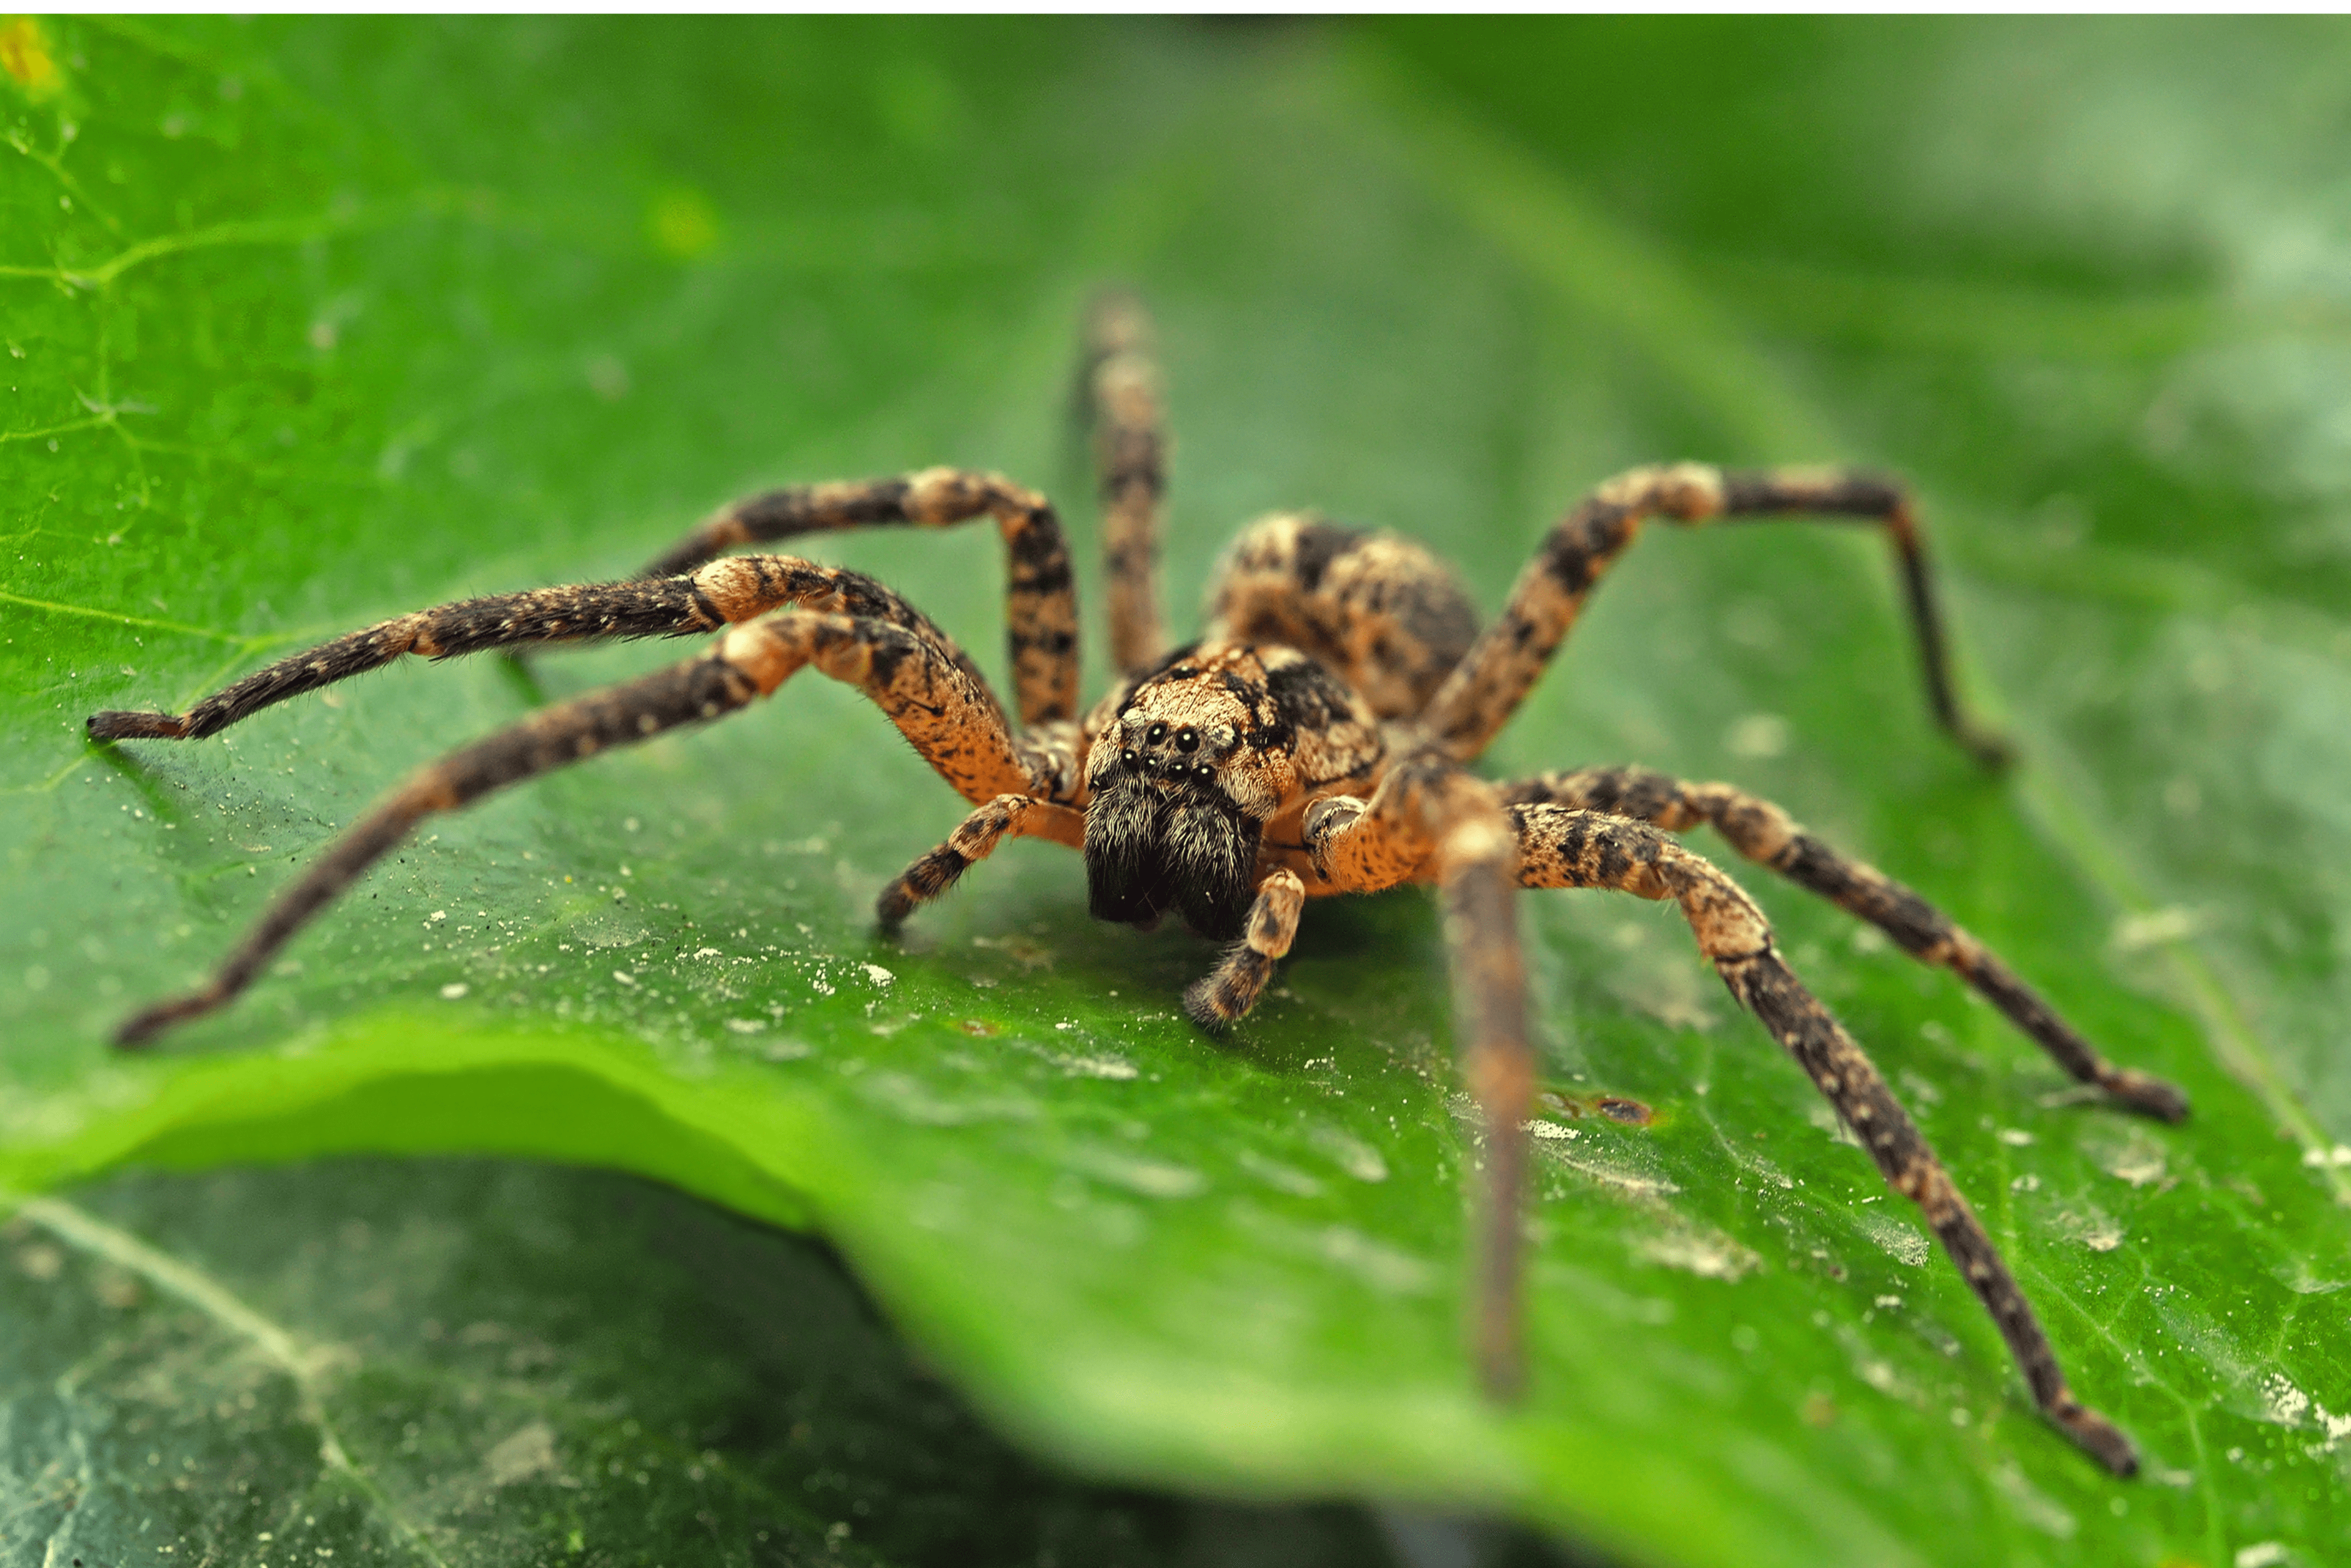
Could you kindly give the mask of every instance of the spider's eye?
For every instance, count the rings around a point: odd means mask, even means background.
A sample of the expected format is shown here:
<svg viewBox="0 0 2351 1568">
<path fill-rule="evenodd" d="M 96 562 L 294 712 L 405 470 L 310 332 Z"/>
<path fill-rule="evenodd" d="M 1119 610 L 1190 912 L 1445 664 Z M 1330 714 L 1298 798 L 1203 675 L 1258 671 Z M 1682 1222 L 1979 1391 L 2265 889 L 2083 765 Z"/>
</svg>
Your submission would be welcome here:
<svg viewBox="0 0 2351 1568">
<path fill-rule="evenodd" d="M 1194 770 L 1196 777 L 1203 781 L 1212 780 L 1215 776 L 1215 769 L 1213 766 L 1207 764 L 1201 764 Z"/>
<path fill-rule="evenodd" d="M 1122 761 L 1128 766 L 1134 766 L 1137 761 L 1138 754 L 1133 747 L 1123 748 L 1121 754 Z"/>
<path fill-rule="evenodd" d="M 1163 742 L 1168 733 L 1168 727 L 1163 722 L 1154 722 L 1145 735 L 1145 744 L 1153 746 L 1156 746 Z"/>
<path fill-rule="evenodd" d="M 1175 744 L 1178 749 L 1186 752 L 1194 751 L 1198 747 L 1199 737 L 1196 729 L 1186 727 L 1177 732 L 1175 737 Z"/>
</svg>

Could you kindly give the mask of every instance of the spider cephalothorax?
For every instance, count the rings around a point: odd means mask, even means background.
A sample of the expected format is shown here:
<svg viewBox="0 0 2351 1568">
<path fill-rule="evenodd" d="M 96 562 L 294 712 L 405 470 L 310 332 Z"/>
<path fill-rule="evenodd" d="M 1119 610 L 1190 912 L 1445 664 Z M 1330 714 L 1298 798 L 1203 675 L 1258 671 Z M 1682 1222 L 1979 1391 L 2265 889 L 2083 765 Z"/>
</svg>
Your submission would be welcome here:
<svg viewBox="0 0 2351 1568">
<path fill-rule="evenodd" d="M 246 986 L 292 935 L 427 816 L 600 751 L 746 707 L 806 667 L 860 688 L 973 809 L 957 829 L 883 891 L 879 915 L 893 928 L 1009 837 L 1037 836 L 1083 849 L 1093 915 L 1149 928 L 1171 909 L 1228 948 L 1183 998 L 1192 1019 L 1219 1030 L 1249 1014 L 1291 944 L 1308 897 L 1429 883 L 1444 902 L 1466 1079 L 1483 1116 L 1486 1197 L 1472 1294 L 1472 1346 L 1489 1387 L 1508 1394 L 1520 1381 L 1520 1212 L 1538 1064 L 1527 1039 L 1514 888 L 1604 888 L 1676 903 L 1725 986 L 1810 1076 L 1897 1192 L 1914 1200 L 2004 1336 L 2039 1408 L 2118 1474 L 2137 1463 L 2121 1431 L 2073 1397 L 2021 1286 L 1870 1059 L 1788 968 L 1762 912 L 1731 879 L 1671 835 L 1709 824 L 1741 855 L 1870 921 L 1916 959 L 1950 968 L 2074 1076 L 2124 1108 L 2176 1121 L 2187 1112 L 2179 1090 L 2105 1060 L 1975 938 L 1908 889 L 1806 833 L 1779 808 L 1723 784 L 1694 784 L 1634 768 L 1594 768 L 1491 783 L 1468 769 L 1534 683 L 1603 573 L 1650 517 L 1686 525 L 1808 513 L 1880 526 L 1896 551 L 1936 717 L 1980 759 L 1997 762 L 2000 745 L 1967 723 L 1950 688 L 1932 583 L 1907 492 L 1884 477 L 1827 468 L 1726 471 L 1694 463 L 1634 470 L 1601 485 L 1554 526 L 1487 632 L 1453 576 L 1421 545 L 1295 513 L 1272 515 L 1244 533 L 1218 568 L 1201 642 L 1164 653 L 1154 570 L 1164 451 L 1157 387 L 1140 308 L 1119 298 L 1097 310 L 1085 374 L 1097 419 L 1116 685 L 1081 719 L 1072 573 L 1056 515 L 1042 497 L 995 476 L 948 469 L 776 491 L 726 507 L 632 580 L 478 599 L 394 618 L 265 668 L 181 714 L 98 713 L 88 727 L 99 740 L 201 737 L 278 701 L 414 653 L 434 657 L 530 643 L 726 631 L 705 653 L 639 679 L 557 705 L 423 768 L 319 857 L 201 988 L 134 1016 L 116 1037 L 129 1046 L 221 1005 Z M 1009 722 L 977 664 L 923 614 L 878 581 L 789 555 L 723 556 L 731 547 L 862 525 L 947 527 L 985 514 L 1005 538 L 1010 663 L 1021 723 Z"/>
<path fill-rule="evenodd" d="M 1087 758 L 1084 850 L 1093 915 L 1149 928 L 1173 908 L 1203 935 L 1225 940 L 1240 936 L 1258 884 L 1268 824 L 1295 817 L 1310 797 L 1364 778 L 1382 751 L 1378 724 L 1356 695 L 1313 658 L 1288 647 L 1263 649 L 1242 643 L 1196 643 L 1180 650 L 1127 689 L 1096 735 Z"/>
</svg>

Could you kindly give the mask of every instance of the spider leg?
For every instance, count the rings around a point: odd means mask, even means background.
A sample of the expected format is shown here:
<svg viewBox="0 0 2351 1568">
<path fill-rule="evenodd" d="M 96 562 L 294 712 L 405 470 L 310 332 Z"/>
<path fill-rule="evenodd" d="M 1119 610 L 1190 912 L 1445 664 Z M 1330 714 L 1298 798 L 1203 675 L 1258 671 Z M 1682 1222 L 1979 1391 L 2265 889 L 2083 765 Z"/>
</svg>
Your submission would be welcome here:
<svg viewBox="0 0 2351 1568">
<path fill-rule="evenodd" d="M 881 526 L 949 527 L 985 514 L 997 519 L 1008 556 L 1007 621 L 1016 694 L 1023 723 L 1033 725 L 1074 716 L 1078 693 L 1077 609 L 1071 560 L 1057 516 L 1044 497 L 995 475 L 940 467 L 893 478 L 793 486 L 740 499 L 722 507 L 643 569 L 641 578 L 667 578 L 688 572 L 735 547 L 854 527 Z"/>
<path fill-rule="evenodd" d="M 891 589 L 861 574 L 780 554 L 723 559 L 673 578 L 547 588 L 453 602 L 388 620 L 280 660 L 201 700 L 182 715 L 110 710 L 89 716 L 86 728 L 92 739 L 204 738 L 286 699 L 369 672 L 412 654 L 439 660 L 496 649 L 542 643 L 692 635 L 748 620 L 787 604 L 887 621 L 928 640 L 984 685 L 984 678 L 960 648 Z"/>
<path fill-rule="evenodd" d="M 2181 1090 L 2147 1073 L 2116 1067 L 2077 1034 L 2042 997 L 1972 936 L 1911 890 L 1865 862 L 1849 858 L 1805 831 L 1781 807 L 1721 783 L 1690 784 L 1646 768 L 1605 768 L 1547 774 L 1501 786 L 1505 804 L 1550 804 L 1605 812 L 1677 832 L 1701 822 L 1711 823 L 1741 855 L 1832 901 L 1884 931 L 1919 962 L 1949 967 L 1993 1004 L 2075 1080 L 2098 1086 L 2127 1109 L 2173 1123 L 2185 1119 L 2189 1106 Z"/>
<path fill-rule="evenodd" d="M 946 894 L 969 866 L 991 855 L 1003 839 L 1027 836 L 1044 837 L 1077 849 L 1083 845 L 1083 811 L 1022 793 L 999 795 L 971 812 L 946 841 L 920 858 L 884 889 L 877 903 L 877 915 L 884 929 L 894 930 L 919 907 Z"/>
<path fill-rule="evenodd" d="M 1293 870 L 1276 867 L 1260 882 L 1242 934 L 1221 956 L 1214 971 L 1185 990 L 1184 1009 L 1196 1024 L 1213 1033 L 1221 1032 L 1253 1009 L 1270 980 L 1275 966 L 1294 942 L 1306 894 L 1303 882 Z"/>
<path fill-rule="evenodd" d="M 1516 923 L 1517 852 L 1510 824 L 1489 785 L 1474 778 L 1433 747 L 1402 760 L 1384 776 L 1368 800 L 1336 796 L 1310 806 L 1303 829 L 1324 892 L 1375 891 L 1411 880 L 1438 883 L 1465 1081 L 1482 1114 L 1485 1190 L 1477 1231 L 1470 1325 L 1472 1349 L 1489 1391 L 1504 1398 L 1518 1394 L 1524 1382 L 1521 1310 L 1522 1217 L 1536 1064 L 1525 1030 L 1523 970 Z"/>
<path fill-rule="evenodd" d="M 771 693 L 805 664 L 864 692 L 949 783 L 975 801 L 1030 789 L 1043 794 L 1059 786 L 1050 756 L 1011 736 L 991 695 L 922 637 L 883 621 L 788 610 L 730 630 L 711 650 L 646 675 L 555 705 L 421 768 L 343 835 L 279 898 L 203 988 L 152 1007 L 122 1024 L 114 1038 L 119 1046 L 142 1045 L 165 1029 L 214 1009 L 233 998 L 297 932 L 427 816 L 460 809 L 496 789 L 681 726 L 717 718 Z"/>
<path fill-rule="evenodd" d="M 1159 518 L 1165 485 L 1166 444 L 1160 377 L 1152 350 L 1153 328 L 1147 312 L 1132 295 L 1114 291 L 1097 298 L 1088 319 L 1082 377 L 1099 477 L 1113 665 L 1133 674 L 1155 665 L 1165 649 L 1156 580 Z"/>
<path fill-rule="evenodd" d="M 1525 886 L 1607 888 L 1678 903 L 1700 946 L 1731 992 L 1790 1052 L 1859 1136 L 1890 1186 L 1915 1201 L 1998 1327 L 2041 1410 L 2074 1440 L 2117 1475 L 2135 1474 L 2138 1463 L 2131 1442 L 2104 1416 L 2082 1406 L 2070 1391 L 2043 1332 L 1995 1246 L 1928 1144 L 1862 1050 L 1783 964 L 1762 913 L 1729 876 L 1656 828 L 1618 816 L 1560 805 L 1511 806 L 1519 852 L 1519 881 Z"/>
<path fill-rule="evenodd" d="M 1901 567 L 1929 700 L 1938 723 L 1981 761 L 1995 766 L 2008 758 L 2007 744 L 1964 712 L 1953 691 L 1941 612 L 1911 497 L 1903 484 L 1885 476 L 1839 468 L 1726 470 L 1698 463 L 1635 469 L 1604 483 L 1581 501 L 1555 526 L 1514 588 L 1510 605 L 1430 700 L 1421 722 L 1454 756 L 1466 761 L 1479 755 L 1516 709 L 1570 628 L 1594 584 L 1650 517 L 1689 526 L 1713 519 L 1749 520 L 1802 514 L 1875 523 L 1884 528 Z"/>
</svg>

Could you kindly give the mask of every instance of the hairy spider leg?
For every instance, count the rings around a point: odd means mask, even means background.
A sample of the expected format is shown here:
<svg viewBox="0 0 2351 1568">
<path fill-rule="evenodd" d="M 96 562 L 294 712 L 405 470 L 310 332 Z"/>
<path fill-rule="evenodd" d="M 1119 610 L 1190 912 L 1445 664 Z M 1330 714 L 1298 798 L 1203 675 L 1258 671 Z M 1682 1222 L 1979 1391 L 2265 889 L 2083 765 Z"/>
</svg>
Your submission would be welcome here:
<svg viewBox="0 0 2351 1568">
<path fill-rule="evenodd" d="M 885 930 L 895 930 L 918 908 L 947 894 L 968 867 L 988 857 L 1008 838 L 1035 836 L 1080 849 L 1083 843 L 1084 816 L 1081 810 L 1025 794 L 1008 793 L 982 804 L 967 818 L 944 842 L 921 857 L 884 888 L 877 902 L 877 917 Z"/>
<path fill-rule="evenodd" d="M 1183 1001 L 1187 1015 L 1201 1028 L 1218 1034 L 1252 1010 L 1270 981 L 1275 966 L 1295 941 L 1306 895 L 1304 883 L 1295 871 L 1277 866 L 1259 882 L 1241 935 L 1228 946 L 1211 973 L 1186 989 Z"/>
<path fill-rule="evenodd" d="M 1712 519 L 1751 520 L 1800 514 L 1871 522 L 1885 528 L 1903 572 L 1930 705 L 1939 724 L 1981 762 L 1997 766 L 2010 756 L 2006 743 L 1967 715 L 1955 697 L 1937 594 L 1911 497 L 1900 482 L 1883 476 L 1835 468 L 1730 470 L 1688 463 L 1634 469 L 1607 481 L 1585 497 L 1554 527 L 1516 583 L 1508 608 L 1430 700 L 1422 721 L 1456 758 L 1467 761 L 1480 754 L 1517 708 L 1571 627 L 1594 584 L 1650 517 L 1689 526 Z"/>
<path fill-rule="evenodd" d="M 1017 706 L 1025 725 L 1071 719 L 1076 712 L 1079 688 L 1078 616 L 1071 559 L 1057 516 L 1045 497 L 996 475 L 939 467 L 892 478 L 788 487 L 737 500 L 720 508 L 645 568 L 641 578 L 667 578 L 688 572 L 735 547 L 854 527 L 884 526 L 946 528 L 987 514 L 997 520 L 1008 557 L 1007 623 Z"/>
<path fill-rule="evenodd" d="M 1150 317 L 1136 298 L 1122 290 L 1098 297 L 1087 318 L 1081 382 L 1094 449 L 1107 583 L 1112 657 L 1115 669 L 1131 675 L 1153 667 L 1166 650 L 1157 582 L 1159 523 L 1166 481 L 1164 401 Z"/>
<path fill-rule="evenodd" d="M 491 650 L 543 643 L 682 636 L 708 632 L 789 605 L 887 621 L 926 639 L 984 686 L 986 681 L 968 655 L 893 591 L 867 576 L 789 556 L 762 554 L 713 560 L 689 574 L 664 579 L 552 587 L 452 602 L 387 620 L 274 663 L 192 706 L 184 714 L 110 711 L 91 715 L 85 727 L 92 739 L 204 738 L 281 701 L 379 668 L 412 654 L 439 660 Z"/>
<path fill-rule="evenodd" d="M 1520 804 L 1508 809 L 1518 843 L 1518 878 L 1522 886 L 1606 888 L 1678 903 L 1700 947 L 1737 999 L 1761 1020 L 1856 1133 L 1888 1184 L 1916 1203 L 1997 1325 L 2041 1410 L 2071 1438 L 2118 1476 L 2134 1475 L 2138 1462 L 2131 1442 L 2105 1417 L 2081 1405 L 2069 1389 L 2049 1342 L 1999 1251 L 1931 1149 L 1866 1055 L 1779 957 L 1767 920 L 1729 876 L 1650 824 L 1559 804 Z"/>
<path fill-rule="evenodd" d="M 1712 824 L 1741 855 L 1830 900 L 1884 931 L 1908 954 L 1921 962 L 1949 967 L 1993 1004 L 2075 1080 L 2098 1086 L 2125 1108 L 2172 1123 L 2186 1118 L 2189 1103 L 2179 1088 L 2142 1071 L 2116 1067 L 2075 1032 L 2043 998 L 1970 934 L 1911 890 L 1866 863 L 1844 855 L 1804 831 L 1782 808 L 1723 783 L 1692 784 L 1640 768 L 1594 768 L 1515 781 L 1501 787 L 1505 804 L 1550 804 L 1604 812 L 1677 832 L 1704 822 Z"/>
<path fill-rule="evenodd" d="M 1005 793 L 1050 792 L 1058 783 L 1050 757 L 1010 734 L 994 697 L 958 664 L 920 635 L 887 622 L 791 609 L 733 628 L 708 651 L 659 671 L 549 706 L 420 769 L 333 844 L 276 903 L 203 988 L 144 1009 L 119 1028 L 117 1045 L 141 1046 L 167 1029 L 214 1009 L 235 997 L 296 933 L 428 815 L 455 810 L 501 788 L 679 727 L 721 717 L 774 691 L 805 664 L 864 692 L 938 772 L 967 798 L 982 801 Z"/>
<path fill-rule="evenodd" d="M 1516 921 L 1517 851 L 1510 821 L 1489 783 L 1476 779 L 1434 747 L 1416 752 L 1388 771 L 1367 800 L 1338 796 L 1310 806 L 1305 821 L 1306 842 L 1331 891 L 1375 892 L 1410 880 L 1437 882 L 1448 955 L 1463 1077 L 1480 1111 L 1486 1181 L 1477 1236 L 1469 1324 L 1472 1351 L 1489 1393 L 1510 1398 L 1523 1388 L 1522 1218 L 1536 1065 L 1525 1027 L 1523 967 Z"/>
</svg>

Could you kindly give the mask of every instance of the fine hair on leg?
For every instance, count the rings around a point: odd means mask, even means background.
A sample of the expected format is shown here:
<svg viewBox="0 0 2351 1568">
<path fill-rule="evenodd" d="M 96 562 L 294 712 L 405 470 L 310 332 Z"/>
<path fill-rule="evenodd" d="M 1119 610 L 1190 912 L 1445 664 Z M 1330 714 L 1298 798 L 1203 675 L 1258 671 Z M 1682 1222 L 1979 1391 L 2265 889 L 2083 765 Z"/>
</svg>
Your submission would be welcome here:
<svg viewBox="0 0 2351 1568">
<path fill-rule="evenodd" d="M 1597 581 L 1651 517 L 1689 526 L 1719 518 L 1747 520 L 1800 514 L 1876 522 L 1885 528 L 1902 568 L 1931 707 L 1942 727 L 1982 762 L 1994 766 L 2008 758 L 2007 745 L 1962 710 L 1952 689 L 1944 623 L 1914 508 L 1904 486 L 1880 476 L 1840 469 L 1723 470 L 1699 463 L 1633 469 L 1604 483 L 1577 503 L 1550 532 L 1515 585 L 1509 604 L 1427 704 L 1422 724 L 1454 757 L 1466 761 L 1481 754 L 1529 691 L 1568 632 Z"/>
<path fill-rule="evenodd" d="M 1527 886 L 1607 888 L 1678 903 L 1701 949 L 1734 996 L 1799 1063 L 1856 1134 L 1889 1185 L 1916 1203 L 2004 1338 L 2041 1411 L 2065 1434 L 2118 1476 L 2136 1473 L 2137 1458 L 2130 1441 L 2105 1417 L 2082 1405 L 2071 1393 L 2044 1333 L 1999 1251 L 1929 1146 L 1862 1049 L 1784 965 L 1761 912 L 1728 875 L 1653 826 L 1595 811 L 1554 805 L 1520 805 L 1509 808 L 1518 841 L 1520 880 Z"/>
<path fill-rule="evenodd" d="M 1046 793 L 1062 783 L 1053 757 L 1011 735 L 991 695 L 924 637 L 889 622 L 791 609 L 734 628 L 708 652 L 644 676 L 551 706 L 423 768 L 327 851 L 271 909 L 204 988 L 137 1014 L 116 1033 L 117 1044 L 141 1045 L 166 1028 L 212 1010 L 234 998 L 285 943 L 428 814 L 458 810 L 495 789 L 688 723 L 716 718 L 773 691 L 805 664 L 864 692 L 945 779 L 975 802 L 1010 793 Z"/>
<path fill-rule="evenodd" d="M 1044 837 L 1075 848 L 1082 845 L 1084 817 L 1080 810 L 1023 794 L 1005 794 L 985 803 L 970 813 L 945 842 L 925 854 L 885 887 L 877 903 L 877 918 L 885 930 L 895 930 L 918 908 L 945 895 L 970 866 L 988 857 L 1005 839 L 1027 836 Z"/>
<path fill-rule="evenodd" d="M 712 719 L 742 708 L 762 692 L 757 676 L 726 656 L 722 648 L 646 675 L 553 706 L 514 726 L 452 753 L 419 770 L 335 841 L 273 905 L 203 988 L 143 1009 L 119 1028 L 113 1041 L 121 1047 L 143 1046 L 165 1030 L 213 1010 L 235 998 L 285 944 L 381 857 L 396 848 L 425 816 L 458 810 L 505 786 L 690 723 Z"/>
<path fill-rule="evenodd" d="M 722 507 L 646 567 L 640 577 L 663 578 L 687 572 L 736 547 L 855 527 L 894 526 L 943 528 L 986 515 L 997 520 L 1008 557 L 1007 622 L 1016 700 L 1023 723 L 1031 726 L 1074 717 L 1078 698 L 1078 617 L 1071 562 L 1058 517 L 1047 498 L 997 475 L 939 467 L 890 478 L 793 486 L 747 497 Z"/>
<path fill-rule="evenodd" d="M 274 663 L 194 704 L 183 714 L 109 711 L 90 715 L 85 726 L 91 739 L 200 738 L 211 736 L 273 705 L 414 655 L 438 661 L 491 650 L 549 643 L 684 636 L 709 632 L 789 605 L 885 621 L 925 637 L 958 663 L 975 682 L 985 679 L 963 651 L 893 591 L 862 574 L 782 555 L 753 555 L 710 561 L 684 576 L 539 589 L 452 602 L 387 620 Z"/>
<path fill-rule="evenodd" d="M 1523 963 L 1516 921 L 1517 852 L 1511 827 L 1491 789 L 1434 747 L 1424 747 L 1394 766 L 1367 800 L 1333 797 L 1308 811 L 1304 829 L 1309 852 L 1330 891 L 1373 892 L 1407 881 L 1437 883 L 1446 937 L 1463 1077 L 1479 1108 L 1484 1182 L 1474 1237 L 1468 1331 L 1473 1355 L 1489 1394 L 1512 1398 L 1523 1389 L 1523 1211 L 1530 1153 L 1527 1126 L 1534 1103 L 1535 1060 L 1526 1030 Z"/>
<path fill-rule="evenodd" d="M 1294 871 L 1277 867 L 1259 883 L 1241 936 L 1229 946 L 1212 972 L 1186 989 L 1184 1009 L 1196 1025 L 1213 1033 L 1220 1033 L 1253 1010 L 1270 980 L 1277 962 L 1285 956 L 1295 938 L 1306 896 L 1304 883 Z"/>
<path fill-rule="evenodd" d="M 1677 832 L 1703 822 L 1712 825 L 1743 856 L 1826 898 L 1886 933 L 1903 950 L 1920 962 L 1949 967 L 1989 1000 L 2076 1081 L 2097 1086 L 2125 1108 L 2172 1123 L 2185 1119 L 2189 1106 L 2184 1092 L 2162 1079 L 2113 1064 L 2072 1029 L 2048 1003 L 1976 938 L 1913 891 L 1865 862 L 1842 854 L 1799 826 L 1782 808 L 1724 783 L 1687 783 L 1646 768 L 1618 767 L 1546 774 L 1501 786 L 1505 804 L 1552 804 L 1610 813 Z"/>
<path fill-rule="evenodd" d="M 1167 444 L 1161 378 L 1154 352 L 1152 323 L 1138 299 L 1124 291 L 1109 291 L 1096 298 L 1087 319 L 1082 392 L 1092 430 L 1100 500 L 1113 663 L 1121 673 L 1134 674 L 1155 665 L 1165 650 L 1157 579 L 1160 521 L 1166 482 Z"/>
</svg>

